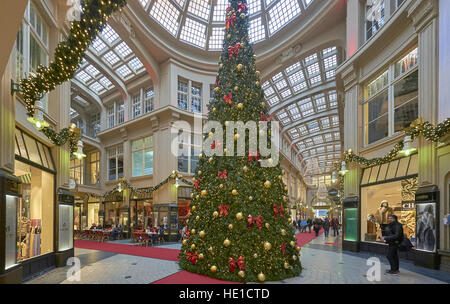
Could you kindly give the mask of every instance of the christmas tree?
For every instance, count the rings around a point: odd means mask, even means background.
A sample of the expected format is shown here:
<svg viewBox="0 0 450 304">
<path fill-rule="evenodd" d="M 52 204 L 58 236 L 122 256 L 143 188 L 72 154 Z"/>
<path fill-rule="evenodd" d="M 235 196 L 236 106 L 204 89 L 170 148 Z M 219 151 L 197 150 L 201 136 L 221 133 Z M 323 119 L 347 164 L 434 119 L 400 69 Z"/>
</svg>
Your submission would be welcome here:
<svg viewBox="0 0 450 304">
<path fill-rule="evenodd" d="M 296 246 L 296 238 L 293 231 L 292 221 L 285 207 L 288 200 L 286 187 L 283 182 L 283 171 L 278 163 L 268 167 L 261 166 L 263 160 L 259 152 L 251 149 L 249 131 L 241 134 L 234 132 L 232 140 L 237 141 L 240 136 L 245 138 L 245 156 L 228 156 L 226 141 L 213 141 L 210 148 L 226 152 L 226 156 L 206 156 L 201 153 L 197 172 L 193 179 L 194 185 L 190 215 L 180 255 L 180 265 L 183 269 L 215 278 L 232 281 L 273 281 L 298 276 L 302 270 L 299 258 L 300 247 Z M 245 0 L 229 0 L 230 3 L 226 11 L 226 27 L 222 53 L 219 62 L 219 72 L 216 80 L 215 99 L 209 105 L 208 121 L 217 121 L 224 125 L 228 122 L 269 121 L 259 78 L 260 74 L 256 69 L 254 52 L 248 36 L 248 8 Z M 271 131 L 262 133 L 261 128 L 258 133 L 270 137 Z M 208 136 L 213 137 L 212 131 Z"/>
</svg>

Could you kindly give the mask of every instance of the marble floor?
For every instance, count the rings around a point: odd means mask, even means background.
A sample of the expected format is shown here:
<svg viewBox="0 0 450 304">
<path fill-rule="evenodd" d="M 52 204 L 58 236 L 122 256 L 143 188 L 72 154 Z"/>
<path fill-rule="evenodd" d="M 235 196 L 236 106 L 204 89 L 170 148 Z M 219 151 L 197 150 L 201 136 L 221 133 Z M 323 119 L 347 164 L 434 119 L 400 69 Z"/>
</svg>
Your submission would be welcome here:
<svg viewBox="0 0 450 304">
<path fill-rule="evenodd" d="M 279 282 L 266 282 L 277 284 L 421 284 L 450 284 L 450 273 L 427 269 L 416 266 L 412 262 L 401 261 L 400 275 L 389 275 L 383 274 L 388 267 L 387 260 L 382 256 L 377 256 L 366 253 L 352 253 L 342 252 L 340 244 L 341 240 L 331 236 L 327 238 L 321 235 L 303 247 L 301 253 L 301 260 L 304 268 L 300 276 Z M 148 284 L 156 281 L 181 271 L 177 262 L 136 256 L 76 248 L 75 255 L 79 260 L 80 266 L 79 276 L 73 276 L 74 280 L 66 279 L 74 274 L 76 269 L 68 266 L 54 269 L 34 279 L 28 280 L 26 284 L 110 284 L 114 283 L 123 284 Z M 159 246 L 168 249 L 180 250 L 180 243 L 170 243 Z M 368 263 L 368 258 L 379 263 Z"/>
</svg>

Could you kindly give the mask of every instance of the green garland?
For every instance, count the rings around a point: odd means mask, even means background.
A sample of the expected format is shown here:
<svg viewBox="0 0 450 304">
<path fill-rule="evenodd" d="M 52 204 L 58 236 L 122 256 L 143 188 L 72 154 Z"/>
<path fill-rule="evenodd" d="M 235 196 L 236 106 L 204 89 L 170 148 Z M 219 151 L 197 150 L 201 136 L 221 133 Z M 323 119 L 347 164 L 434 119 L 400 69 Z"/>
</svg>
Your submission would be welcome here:
<svg viewBox="0 0 450 304">
<path fill-rule="evenodd" d="M 28 78 L 21 79 L 19 83 L 24 101 L 26 105 L 28 116 L 33 116 L 35 111 L 35 102 L 45 94 L 53 90 L 59 85 L 73 78 L 76 71 L 81 63 L 87 48 L 106 25 L 108 19 L 115 11 L 119 10 L 126 5 L 126 0 L 81 0 L 82 12 L 79 20 L 71 22 L 70 32 L 67 38 L 63 41 L 59 43 L 55 51 L 54 59 L 48 67 L 38 66 L 36 73 L 31 73 Z M 79 135 L 74 133 L 68 128 L 62 129 L 60 134 L 48 127 L 46 127 L 41 130 L 56 146 L 61 146 L 68 142 L 71 152 L 75 151 Z"/>
<path fill-rule="evenodd" d="M 183 178 L 181 174 L 177 171 L 172 171 L 174 172 L 157 185 L 151 188 L 141 189 L 132 187 L 126 179 L 121 179 L 118 184 L 112 189 L 106 192 L 102 195 L 97 195 L 88 193 L 80 200 L 84 200 L 91 197 L 98 199 L 105 199 L 109 196 L 118 191 L 119 184 L 124 184 L 127 189 L 129 189 L 132 194 L 148 194 L 158 190 L 160 188 L 172 180 L 174 180 L 177 178 L 189 186 L 193 186 L 193 183 Z"/>
</svg>

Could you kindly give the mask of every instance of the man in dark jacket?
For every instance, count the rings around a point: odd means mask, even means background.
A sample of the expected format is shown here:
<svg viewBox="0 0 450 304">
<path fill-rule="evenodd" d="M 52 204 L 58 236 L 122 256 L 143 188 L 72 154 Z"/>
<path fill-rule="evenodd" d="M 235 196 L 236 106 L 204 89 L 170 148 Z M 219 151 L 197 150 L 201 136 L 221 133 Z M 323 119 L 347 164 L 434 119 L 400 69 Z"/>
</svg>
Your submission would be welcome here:
<svg viewBox="0 0 450 304">
<path fill-rule="evenodd" d="M 328 217 L 327 216 L 323 222 L 324 234 L 325 237 L 328 237 L 329 235 L 330 226 L 330 222 Z"/>
<path fill-rule="evenodd" d="M 309 218 L 308 217 L 307 224 L 309 231 L 310 234 L 311 232 L 311 228 L 313 224 L 311 219 Z"/>
<path fill-rule="evenodd" d="M 381 241 L 385 241 L 388 245 L 387 258 L 390 264 L 391 269 L 385 273 L 392 274 L 399 274 L 399 258 L 398 254 L 399 246 L 402 241 L 403 237 L 403 229 L 402 224 L 399 223 L 396 215 L 392 214 L 388 218 L 388 224 L 386 228 L 386 236 L 381 237 Z"/>
</svg>

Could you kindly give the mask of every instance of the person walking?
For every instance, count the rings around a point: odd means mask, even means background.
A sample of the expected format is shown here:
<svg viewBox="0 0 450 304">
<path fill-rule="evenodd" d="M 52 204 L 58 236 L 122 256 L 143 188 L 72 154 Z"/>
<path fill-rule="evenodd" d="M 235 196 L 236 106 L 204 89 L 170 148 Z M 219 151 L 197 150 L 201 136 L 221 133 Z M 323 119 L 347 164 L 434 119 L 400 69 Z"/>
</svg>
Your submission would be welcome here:
<svg viewBox="0 0 450 304">
<path fill-rule="evenodd" d="M 299 218 L 297 222 L 297 224 L 300 234 L 302 231 L 302 223 L 301 225 L 302 221 L 300 218 Z"/>
<path fill-rule="evenodd" d="M 330 225 L 330 221 L 328 217 L 326 217 L 323 222 L 324 234 L 325 237 L 328 237 L 329 235 Z"/>
<path fill-rule="evenodd" d="M 308 218 L 307 222 L 308 230 L 309 228 L 309 233 L 311 233 L 311 228 L 313 224 L 312 220 L 310 219 L 312 218 Z"/>
<path fill-rule="evenodd" d="M 321 229 L 321 220 L 319 218 L 315 218 L 312 224 L 313 224 L 313 229 L 315 233 L 315 236 L 318 237 L 320 229 Z"/>
<path fill-rule="evenodd" d="M 399 246 L 402 241 L 404 236 L 403 233 L 403 228 L 402 224 L 398 222 L 398 217 L 392 213 L 388 217 L 388 224 L 385 231 L 385 236 L 381 237 L 381 241 L 388 243 L 387 258 L 390 264 L 391 269 L 385 272 L 388 274 L 399 274 L 399 257 L 398 253 L 399 249 Z"/>
<path fill-rule="evenodd" d="M 334 217 L 331 222 L 331 225 L 333 229 L 333 236 L 339 236 L 339 233 L 340 225 L 339 221 L 337 217 Z"/>
</svg>

